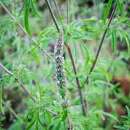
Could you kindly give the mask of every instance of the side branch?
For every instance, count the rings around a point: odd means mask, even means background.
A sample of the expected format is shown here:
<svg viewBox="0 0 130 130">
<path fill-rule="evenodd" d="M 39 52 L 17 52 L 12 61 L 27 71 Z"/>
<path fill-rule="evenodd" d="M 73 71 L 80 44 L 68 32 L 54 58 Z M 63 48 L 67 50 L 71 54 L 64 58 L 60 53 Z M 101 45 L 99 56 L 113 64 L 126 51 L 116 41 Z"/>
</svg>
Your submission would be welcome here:
<svg viewBox="0 0 130 130">
<path fill-rule="evenodd" d="M 91 68 L 90 69 L 90 70 L 82 86 L 83 88 L 86 83 L 88 84 L 89 77 L 91 73 L 92 73 L 96 65 L 99 55 L 101 51 L 104 40 L 108 30 L 113 19 L 116 9 L 117 5 L 115 5 L 112 12 L 107 26 L 104 32 L 101 40 L 96 54 L 94 61 Z"/>
<path fill-rule="evenodd" d="M 15 80 L 22 88 L 26 93 L 27 91 L 27 93 L 31 98 L 34 102 L 35 100 L 27 88 L 20 82 L 18 78 L 16 78 L 13 73 L 9 70 L 1 63 L 0 64 L 0 68 L 4 70 L 5 72 L 11 76 L 14 76 L 15 78 Z"/>
</svg>

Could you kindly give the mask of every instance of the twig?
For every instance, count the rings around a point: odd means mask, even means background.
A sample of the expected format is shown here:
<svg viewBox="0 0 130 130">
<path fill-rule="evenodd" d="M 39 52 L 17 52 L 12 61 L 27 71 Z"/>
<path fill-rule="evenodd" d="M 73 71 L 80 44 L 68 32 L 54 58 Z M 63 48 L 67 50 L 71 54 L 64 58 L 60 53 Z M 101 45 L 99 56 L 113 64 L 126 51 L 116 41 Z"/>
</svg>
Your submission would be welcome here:
<svg viewBox="0 0 130 130">
<path fill-rule="evenodd" d="M 107 26 L 104 32 L 101 40 L 96 54 L 94 61 L 91 68 L 90 69 L 90 70 L 82 86 L 82 89 L 87 82 L 88 84 L 89 77 L 90 75 L 93 71 L 96 65 L 99 55 L 101 51 L 104 40 L 106 35 L 111 23 L 115 13 L 117 4 L 114 6 L 114 8 L 112 12 Z"/>
<path fill-rule="evenodd" d="M 24 91 L 28 93 L 28 94 L 34 102 L 35 100 L 27 88 L 20 82 L 18 78 L 16 78 L 13 73 L 9 70 L 1 63 L 0 64 L 0 68 L 2 68 L 5 72 L 11 76 L 14 76 L 15 79 L 17 83 L 21 86 Z"/>
<path fill-rule="evenodd" d="M 66 44 L 64 45 L 66 46 L 69 56 L 70 57 L 73 68 L 73 69 L 75 76 L 77 86 L 79 95 L 80 97 L 80 99 L 82 107 L 82 112 L 85 117 L 86 115 L 86 109 L 87 111 L 84 101 L 83 94 L 82 93 L 80 84 L 79 79 L 77 76 L 77 72 L 75 64 L 72 53 L 70 47 Z"/>
<path fill-rule="evenodd" d="M 12 76 L 14 74 L 9 70 L 4 66 L 4 65 L 0 63 L 0 68 L 1 68 L 8 74 Z"/>
</svg>

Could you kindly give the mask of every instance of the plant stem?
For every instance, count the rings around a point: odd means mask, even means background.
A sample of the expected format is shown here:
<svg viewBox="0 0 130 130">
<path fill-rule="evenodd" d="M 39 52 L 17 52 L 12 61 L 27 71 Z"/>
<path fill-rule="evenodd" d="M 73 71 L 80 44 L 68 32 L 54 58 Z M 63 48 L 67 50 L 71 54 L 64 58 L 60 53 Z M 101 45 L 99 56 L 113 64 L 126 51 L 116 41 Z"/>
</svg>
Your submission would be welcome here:
<svg viewBox="0 0 130 130">
<path fill-rule="evenodd" d="M 14 74 L 9 70 L 1 63 L 0 64 L 0 68 L 1 68 L 8 74 L 12 76 Z"/>
<path fill-rule="evenodd" d="M 57 21 L 55 16 L 53 12 L 52 13 L 52 9 L 48 0 L 45 0 L 49 10 L 54 23 L 58 32 L 60 32 L 60 28 Z"/>
<path fill-rule="evenodd" d="M 57 14 L 58 19 L 59 18 L 61 26 L 62 26 L 63 32 L 64 30 L 64 26 L 62 20 L 62 16 L 61 18 L 62 14 L 61 12 L 62 12 L 58 6 L 57 1 L 55 0 L 53 0 L 53 2 L 55 6 Z"/>
<path fill-rule="evenodd" d="M 56 55 L 55 54 L 56 57 L 54 58 L 58 58 L 59 56 L 59 60 L 61 58 L 62 60 L 63 56 L 63 51 L 64 41 L 63 36 L 64 38 L 64 28 L 62 24 L 62 28 L 63 27 L 60 31 L 60 28 L 54 14 L 53 15 L 52 9 L 48 0 L 45 0 L 49 9 L 51 15 L 54 23 L 59 34 L 60 34 L 59 40 L 60 41 L 56 43 L 56 45 L 55 52 L 57 52 L 61 51 L 60 52 L 60 53 L 59 55 L 59 52 L 58 55 L 55 53 Z M 67 109 L 68 105 L 68 104 L 65 99 L 65 94 L 63 91 L 64 94 L 59 93 L 61 94 L 62 98 L 64 101 L 62 105 L 63 111 L 65 114 L 66 112 L 66 111 L 68 108 Z M 59 87 L 60 91 L 61 89 L 64 91 L 65 91 L 64 88 L 63 89 L 61 84 L 60 86 L 59 84 L 60 89 Z M 58 66 L 58 64 L 57 63 L 57 68 L 59 66 L 60 67 L 60 65 L 62 66 L 64 65 L 60 64 Z M 67 115 L 67 120 L 70 120 L 69 119 L 68 114 Z M 59 73 L 64 74 L 64 71 L 63 73 L 61 69 L 61 72 Z M 68 121 L 69 122 L 66 124 L 71 125 L 69 124 L 68 124 L 70 122 Z M 61 13 L 57 14 L 60 15 L 60 14 Z M 62 79 L 63 81 L 65 80 L 63 79 Z M 55 5 L 56 7 L 56 2 Z M 59 11 L 58 9 L 57 12 Z M 65 84 L 63 85 L 64 86 L 65 86 Z M 61 38 L 62 40 L 60 40 Z M 60 54 L 62 54 L 61 56 Z M 58 80 L 58 77 L 57 78 Z"/>
<path fill-rule="evenodd" d="M 82 112 L 85 117 L 86 115 L 86 107 L 84 101 L 83 94 L 82 93 L 80 84 L 79 79 L 77 76 L 77 72 L 76 67 L 74 61 L 74 59 L 72 55 L 71 50 L 69 46 L 70 45 L 65 44 L 65 46 L 67 49 L 69 56 L 70 57 L 73 68 L 74 73 L 76 78 L 76 82 L 77 86 L 80 99 L 80 100 L 82 107 Z M 56 19 L 55 18 L 50 5 L 48 1 L 49 0 L 46 0 L 46 1 L 48 5 L 48 7 L 49 9 L 54 22 L 58 32 L 60 32 L 59 29 L 58 27 L 57 29 L 58 25 L 56 22 Z M 63 30 L 64 32 L 64 28 L 63 26 Z M 58 9 L 57 12 L 59 11 Z M 60 14 L 59 12 L 58 14 Z"/>
<path fill-rule="evenodd" d="M 89 77 L 90 75 L 93 71 L 96 65 L 99 55 L 101 51 L 104 40 L 106 35 L 111 23 L 115 13 L 117 4 L 114 6 L 114 7 L 112 12 L 107 26 L 104 32 L 101 40 L 96 54 L 94 61 L 87 76 L 82 86 L 82 89 L 86 83 L 88 84 Z"/>
<path fill-rule="evenodd" d="M 23 84 L 23 82 L 22 84 L 17 77 L 16 79 L 16 75 L 15 77 L 14 74 L 9 70 L 1 63 L 0 64 L 0 68 L 2 68 L 5 72 L 11 76 L 14 76 L 15 79 L 17 83 L 21 86 L 24 91 L 27 92 L 27 93 L 31 98 L 34 102 L 35 100 L 29 91 Z"/>
<path fill-rule="evenodd" d="M 64 45 L 66 46 L 69 56 L 70 57 L 73 68 L 73 69 L 75 76 L 77 86 L 79 95 L 80 96 L 80 100 L 82 107 L 82 112 L 85 117 L 86 115 L 86 109 L 87 111 L 84 101 L 83 94 L 82 93 L 80 84 L 79 79 L 77 76 L 77 72 L 74 60 L 70 47 L 66 44 Z"/>
</svg>

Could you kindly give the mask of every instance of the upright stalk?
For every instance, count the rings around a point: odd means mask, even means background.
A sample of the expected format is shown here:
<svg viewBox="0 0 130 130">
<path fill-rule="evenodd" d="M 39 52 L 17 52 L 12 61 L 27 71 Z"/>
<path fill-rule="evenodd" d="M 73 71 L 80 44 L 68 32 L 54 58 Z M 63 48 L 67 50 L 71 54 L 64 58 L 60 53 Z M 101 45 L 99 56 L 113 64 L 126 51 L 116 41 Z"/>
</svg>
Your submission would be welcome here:
<svg viewBox="0 0 130 130">
<path fill-rule="evenodd" d="M 69 56 L 70 57 L 73 68 L 74 73 L 76 78 L 76 82 L 77 86 L 80 99 L 80 100 L 82 107 L 82 112 L 85 117 L 86 115 L 86 107 L 84 101 L 83 94 L 82 93 L 80 84 L 79 79 L 77 76 L 77 72 L 73 57 L 71 51 L 70 47 L 68 47 L 70 46 L 66 44 L 65 46 L 67 49 Z M 46 2 L 47 4 L 52 17 L 53 21 L 54 22 L 58 32 L 61 33 L 62 31 L 60 29 L 57 21 L 54 14 L 53 13 L 53 12 L 48 0 L 46 0 Z M 62 30 L 64 31 L 64 27 Z M 58 9 L 57 12 L 59 11 Z M 58 15 L 60 14 L 59 12 Z"/>
<path fill-rule="evenodd" d="M 60 32 L 60 28 L 57 21 L 55 16 L 53 12 L 50 4 L 48 0 L 45 0 L 47 5 L 52 18 L 58 32 Z"/>
<path fill-rule="evenodd" d="M 77 83 L 78 92 L 80 97 L 80 101 L 82 106 L 82 112 L 85 117 L 86 115 L 86 110 L 87 110 L 84 100 L 85 100 L 83 96 L 83 95 L 80 84 L 79 79 L 77 76 L 77 72 L 74 60 L 70 47 L 66 44 L 64 45 L 66 46 L 69 56 L 70 57 L 73 68 L 73 70 L 75 75 L 76 85 Z"/>
<path fill-rule="evenodd" d="M 68 121 L 67 122 L 68 128 L 66 129 L 71 130 L 72 127 L 69 120 L 70 120 L 68 114 L 68 103 L 66 97 L 65 89 L 66 83 L 65 85 L 64 69 L 63 65 L 64 61 L 63 53 L 64 41 L 64 32 L 63 30 L 65 29 L 60 29 L 60 28 L 54 14 L 53 13 L 52 9 L 48 0 L 45 0 L 46 2 L 51 15 L 54 23 L 59 34 L 59 38 L 55 45 L 55 49 L 54 51 L 55 55 L 56 71 L 57 85 L 59 88 L 59 92 L 63 100 L 62 109 L 63 107 L 63 115 L 67 116 L 66 117 L 66 120 L 64 118 L 64 121 Z"/>
</svg>

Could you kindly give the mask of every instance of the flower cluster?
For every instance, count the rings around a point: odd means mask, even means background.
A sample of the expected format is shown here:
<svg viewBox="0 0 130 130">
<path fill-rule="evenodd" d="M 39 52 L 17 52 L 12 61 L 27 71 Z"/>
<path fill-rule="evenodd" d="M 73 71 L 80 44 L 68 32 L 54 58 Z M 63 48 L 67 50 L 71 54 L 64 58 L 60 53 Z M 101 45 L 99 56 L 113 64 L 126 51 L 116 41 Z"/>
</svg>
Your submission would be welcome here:
<svg viewBox="0 0 130 130">
<path fill-rule="evenodd" d="M 62 33 L 59 37 L 59 38 L 55 46 L 55 50 L 54 51 L 55 55 L 56 69 L 56 74 L 57 82 L 57 86 L 61 88 L 59 89 L 62 91 L 65 91 L 63 89 L 65 85 L 64 69 L 63 67 L 64 59 L 63 54 L 63 50 L 64 42 L 63 35 Z M 61 92 L 62 94 L 63 96 L 63 92 Z"/>
</svg>

